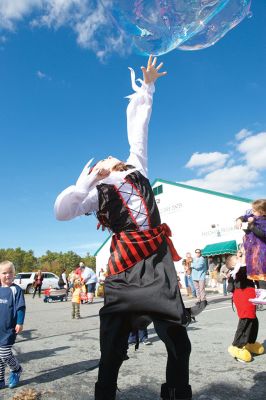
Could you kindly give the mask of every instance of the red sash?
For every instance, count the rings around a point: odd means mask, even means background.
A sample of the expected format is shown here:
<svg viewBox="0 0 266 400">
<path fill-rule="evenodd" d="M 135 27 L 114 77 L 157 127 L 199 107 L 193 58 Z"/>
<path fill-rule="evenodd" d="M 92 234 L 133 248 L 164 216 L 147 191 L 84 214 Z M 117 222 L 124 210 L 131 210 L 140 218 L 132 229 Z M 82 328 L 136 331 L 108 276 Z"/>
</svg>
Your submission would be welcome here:
<svg viewBox="0 0 266 400">
<path fill-rule="evenodd" d="M 150 256 L 156 252 L 165 238 L 170 249 L 173 261 L 178 261 L 181 259 L 176 250 L 170 237 L 172 236 L 170 228 L 167 224 L 163 223 L 155 228 L 142 231 L 131 231 L 127 232 L 125 231 L 113 235 L 112 238 L 110 250 L 110 257 L 108 263 L 108 275 L 114 275 L 134 266 L 138 262 Z"/>
</svg>

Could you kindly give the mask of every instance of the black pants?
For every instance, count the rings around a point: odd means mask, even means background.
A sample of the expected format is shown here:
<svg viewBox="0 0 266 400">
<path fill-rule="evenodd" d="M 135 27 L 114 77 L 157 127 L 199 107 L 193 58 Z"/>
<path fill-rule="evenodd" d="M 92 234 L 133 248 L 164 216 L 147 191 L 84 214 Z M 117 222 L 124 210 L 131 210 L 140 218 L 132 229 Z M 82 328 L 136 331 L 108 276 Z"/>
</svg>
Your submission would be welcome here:
<svg viewBox="0 0 266 400">
<path fill-rule="evenodd" d="M 131 328 L 130 317 L 130 313 L 111 313 L 101 315 L 100 337 L 101 357 L 99 366 L 98 381 L 95 386 L 95 400 L 114 400 L 116 397 L 116 393 L 118 373 L 121 366 L 128 347 L 128 338 Z M 150 316 L 154 324 L 155 329 L 159 337 L 165 344 L 167 350 L 168 356 L 166 371 L 166 384 L 162 385 L 164 393 L 168 392 L 166 388 L 175 389 L 175 399 L 180 399 L 191 398 L 191 388 L 189 384 L 189 358 L 191 350 L 191 345 L 187 333 L 186 328 L 166 321 L 157 319 Z M 163 398 L 167 399 L 171 397 L 167 395 Z"/>
<path fill-rule="evenodd" d="M 257 338 L 259 326 L 257 318 L 253 319 L 247 318 L 243 319 L 239 319 L 238 325 L 232 345 L 241 348 L 244 346 L 248 343 L 255 343 Z"/>
<path fill-rule="evenodd" d="M 138 339 L 140 343 L 146 340 L 148 340 L 148 332 L 147 328 L 143 329 L 139 329 L 139 330 L 134 332 L 130 332 L 130 334 L 128 340 L 128 344 L 135 344 Z"/>
<path fill-rule="evenodd" d="M 34 298 L 38 290 L 39 297 L 41 297 L 41 286 L 35 286 L 34 290 L 33 297 Z"/>
</svg>

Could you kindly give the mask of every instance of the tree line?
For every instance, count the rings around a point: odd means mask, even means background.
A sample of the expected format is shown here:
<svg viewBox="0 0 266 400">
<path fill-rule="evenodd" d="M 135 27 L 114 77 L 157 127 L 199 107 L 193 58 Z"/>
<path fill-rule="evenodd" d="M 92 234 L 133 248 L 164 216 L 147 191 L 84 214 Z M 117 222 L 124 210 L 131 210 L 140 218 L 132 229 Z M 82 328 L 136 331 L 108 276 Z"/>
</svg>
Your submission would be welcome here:
<svg viewBox="0 0 266 400">
<path fill-rule="evenodd" d="M 59 275 L 64 268 L 68 273 L 69 273 L 78 266 L 79 262 L 83 261 L 85 265 L 90 267 L 95 270 L 96 268 L 96 258 L 87 253 L 85 257 L 82 257 L 72 251 L 69 251 L 65 253 L 61 252 L 54 252 L 47 250 L 45 254 L 39 257 L 35 256 L 32 250 L 25 251 L 19 247 L 14 249 L 12 248 L 4 249 L 0 249 L 0 262 L 7 260 L 11 261 L 15 266 L 17 272 L 33 272 L 39 270 L 56 273 L 55 274 Z"/>
</svg>

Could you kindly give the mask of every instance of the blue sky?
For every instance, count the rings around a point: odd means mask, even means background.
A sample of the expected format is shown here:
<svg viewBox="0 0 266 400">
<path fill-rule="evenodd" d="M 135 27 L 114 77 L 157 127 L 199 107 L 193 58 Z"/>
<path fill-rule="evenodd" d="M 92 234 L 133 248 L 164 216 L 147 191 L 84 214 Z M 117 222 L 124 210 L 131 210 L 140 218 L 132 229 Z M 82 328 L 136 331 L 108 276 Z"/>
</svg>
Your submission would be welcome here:
<svg viewBox="0 0 266 400">
<path fill-rule="evenodd" d="M 11 9 L 5 8 L 6 0 L 0 0 L 0 130 L 1 142 L 0 175 L 1 190 L 0 203 L 0 248 L 21 247 L 26 250 L 31 249 L 39 256 L 48 250 L 65 251 L 72 250 L 82 255 L 88 250 L 92 255 L 106 237 L 106 233 L 95 231 L 97 222 L 94 217 L 84 217 L 68 222 L 56 222 L 53 213 L 53 203 L 58 193 L 75 181 L 87 160 L 92 157 L 98 160 L 110 154 L 122 159 L 128 156 L 125 112 L 127 104 L 126 95 L 132 93 L 128 65 L 140 73 L 139 67 L 147 61 L 140 55 L 126 53 L 117 46 L 97 44 L 88 31 L 81 32 L 69 22 L 64 9 L 53 9 L 54 15 L 42 14 L 38 8 L 44 0 L 15 0 Z M 161 57 L 169 74 L 157 83 L 149 140 L 149 173 L 151 181 L 157 178 L 184 183 L 250 198 L 266 197 L 266 73 L 266 2 L 259 0 L 254 0 L 252 6 L 253 17 L 245 20 L 215 45 L 205 50 L 192 52 L 173 51 Z"/>
</svg>

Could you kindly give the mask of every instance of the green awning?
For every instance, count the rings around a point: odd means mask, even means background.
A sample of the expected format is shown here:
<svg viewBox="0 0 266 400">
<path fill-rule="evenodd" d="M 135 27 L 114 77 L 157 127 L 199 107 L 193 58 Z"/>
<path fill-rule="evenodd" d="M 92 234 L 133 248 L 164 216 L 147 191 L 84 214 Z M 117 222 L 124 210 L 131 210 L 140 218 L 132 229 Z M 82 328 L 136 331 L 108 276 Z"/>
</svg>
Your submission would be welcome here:
<svg viewBox="0 0 266 400">
<path fill-rule="evenodd" d="M 233 241 L 229 241 L 216 243 L 206 245 L 204 249 L 202 251 L 202 255 L 205 256 L 210 256 L 226 254 L 235 254 L 237 251 L 237 244 L 235 240 L 231 240 Z"/>
</svg>

